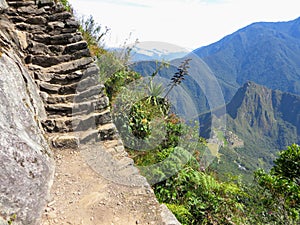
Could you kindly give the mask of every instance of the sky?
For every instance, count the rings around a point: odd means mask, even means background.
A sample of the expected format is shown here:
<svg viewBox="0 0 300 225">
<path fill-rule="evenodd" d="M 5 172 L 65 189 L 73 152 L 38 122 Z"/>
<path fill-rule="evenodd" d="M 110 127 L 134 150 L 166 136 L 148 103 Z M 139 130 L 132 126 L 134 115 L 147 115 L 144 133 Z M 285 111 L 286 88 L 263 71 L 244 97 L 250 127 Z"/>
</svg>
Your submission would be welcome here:
<svg viewBox="0 0 300 225">
<path fill-rule="evenodd" d="M 245 26 L 255 22 L 269 22 L 288 21 L 300 17 L 299 0 L 69 0 L 77 15 L 93 16 L 96 22 L 104 27 L 107 26 L 110 30 L 109 35 L 106 36 L 105 43 L 106 47 L 121 47 L 125 41 L 128 45 L 138 39 L 139 42 L 165 42 L 186 49 L 190 50 L 213 43 Z"/>
</svg>

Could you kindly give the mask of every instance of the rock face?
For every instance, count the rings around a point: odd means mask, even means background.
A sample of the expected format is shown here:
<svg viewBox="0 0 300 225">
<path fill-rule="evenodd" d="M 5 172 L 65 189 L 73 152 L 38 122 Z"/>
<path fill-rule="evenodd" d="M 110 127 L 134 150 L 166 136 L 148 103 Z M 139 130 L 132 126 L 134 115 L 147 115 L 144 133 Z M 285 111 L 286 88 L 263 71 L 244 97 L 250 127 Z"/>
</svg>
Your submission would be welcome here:
<svg viewBox="0 0 300 225">
<path fill-rule="evenodd" d="M 46 116 L 43 104 L 38 94 L 37 89 L 32 79 L 19 56 L 19 46 L 18 35 L 14 30 L 13 26 L 1 13 L 0 18 L 0 124 L 0 205 L 0 220 L 4 221 L 15 220 L 15 224 L 37 224 L 47 200 L 48 193 L 53 180 L 54 166 L 49 146 L 42 132 L 40 119 Z"/>
</svg>

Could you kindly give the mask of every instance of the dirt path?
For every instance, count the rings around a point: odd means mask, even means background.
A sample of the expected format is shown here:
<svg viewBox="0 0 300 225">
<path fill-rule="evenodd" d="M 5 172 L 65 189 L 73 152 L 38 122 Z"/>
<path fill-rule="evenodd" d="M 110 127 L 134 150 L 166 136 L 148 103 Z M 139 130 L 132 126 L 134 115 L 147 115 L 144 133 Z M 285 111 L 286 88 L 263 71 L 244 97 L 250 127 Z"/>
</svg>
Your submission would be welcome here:
<svg viewBox="0 0 300 225">
<path fill-rule="evenodd" d="M 118 225 L 151 224 L 159 225 L 162 224 L 160 216 L 159 206 L 157 202 L 153 197 L 153 194 L 144 188 L 135 188 L 114 183 L 105 179 L 91 169 L 86 163 L 82 155 L 79 151 L 65 150 L 55 150 L 56 169 L 54 183 L 51 192 L 51 198 L 45 211 L 41 224 L 46 225 L 58 224 L 62 225 L 66 224 L 79 225 Z"/>
</svg>

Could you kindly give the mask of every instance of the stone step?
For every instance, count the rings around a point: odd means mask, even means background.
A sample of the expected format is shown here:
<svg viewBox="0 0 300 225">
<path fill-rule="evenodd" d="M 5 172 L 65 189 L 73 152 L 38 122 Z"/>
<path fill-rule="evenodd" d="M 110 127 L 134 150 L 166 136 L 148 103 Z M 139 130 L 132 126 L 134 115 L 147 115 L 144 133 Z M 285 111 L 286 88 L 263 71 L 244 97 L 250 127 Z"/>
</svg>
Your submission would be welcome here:
<svg viewBox="0 0 300 225">
<path fill-rule="evenodd" d="M 9 18 L 12 22 L 16 24 L 20 23 L 24 23 L 26 20 L 24 17 L 17 15 L 13 16 L 9 16 Z"/>
<path fill-rule="evenodd" d="M 71 30 L 69 28 L 65 28 L 66 26 L 65 22 L 62 22 L 62 21 L 54 21 L 54 22 L 50 22 L 47 24 L 47 34 L 50 34 L 50 35 L 57 35 L 62 33 L 67 33 L 67 32 L 65 32 L 66 30 L 67 29 L 67 31 L 70 31 L 68 33 L 75 33 L 77 31 L 77 28 L 71 29 Z"/>
<path fill-rule="evenodd" d="M 44 92 L 40 92 L 40 95 L 43 100 L 45 103 L 46 104 L 51 104 L 66 103 L 70 103 L 74 102 L 74 100 L 76 96 L 76 94 L 69 94 L 65 95 L 53 94 L 49 95 L 48 93 Z"/>
<path fill-rule="evenodd" d="M 42 43 L 37 42 L 30 40 L 29 42 L 28 40 L 28 45 L 27 50 L 29 54 L 34 55 L 45 55 L 54 56 L 61 55 L 64 50 L 65 47 L 60 45 L 46 45 Z"/>
<path fill-rule="evenodd" d="M 37 67 L 34 64 L 32 69 L 34 70 L 38 69 L 42 72 L 45 73 L 49 73 L 66 74 L 71 73 L 81 69 L 85 69 L 87 68 L 89 64 L 93 63 L 93 58 L 89 57 L 85 57 L 76 60 L 64 63 L 58 64 L 60 65 L 55 65 L 47 68 Z"/>
<path fill-rule="evenodd" d="M 15 17 L 14 17 L 10 19 L 15 22 L 16 25 L 15 25 L 17 29 L 22 30 L 20 31 L 25 31 L 34 35 L 41 35 L 45 33 L 43 32 L 46 32 L 47 27 L 42 25 L 30 24 L 26 23 L 19 18 Z M 15 20 L 17 21 L 14 21 Z"/>
<path fill-rule="evenodd" d="M 55 2 L 54 4 L 54 0 L 36 0 L 37 3 L 39 8 L 41 7 L 50 6 L 50 7 L 54 6 Z"/>
<path fill-rule="evenodd" d="M 99 85 L 90 88 L 80 93 L 72 94 L 50 94 L 42 91 L 41 90 L 40 95 L 46 104 L 70 103 L 77 103 L 89 101 L 99 100 L 105 106 L 102 108 L 107 108 L 108 104 L 107 99 L 102 99 L 104 96 L 104 86 L 100 84 L 97 84 Z"/>
<path fill-rule="evenodd" d="M 62 149 L 78 149 L 80 144 L 80 139 L 78 135 L 79 134 L 71 133 L 67 133 L 63 134 L 48 134 L 48 139 L 50 140 L 52 147 Z"/>
<path fill-rule="evenodd" d="M 110 140 L 114 140 L 118 139 L 117 133 L 114 124 L 108 124 L 104 126 L 102 126 L 101 130 L 96 129 L 92 129 L 84 131 L 79 132 L 59 133 L 53 133 L 47 134 L 48 138 L 51 142 L 52 146 L 55 148 L 67 149 L 71 148 L 72 149 L 76 149 L 78 148 L 80 144 L 100 144 L 104 141 L 103 136 L 107 134 L 105 141 Z M 112 154 L 119 155 L 123 154 L 123 157 L 126 156 L 126 151 L 124 154 L 124 151 L 120 148 L 114 152 L 113 153 L 112 149 L 108 149 L 106 150 L 111 151 Z M 120 151 L 122 152 L 117 152 Z"/>
<path fill-rule="evenodd" d="M 71 54 L 75 53 L 80 50 L 83 50 L 88 48 L 88 46 L 86 41 L 78 41 L 80 42 L 73 43 L 66 46 L 65 46 L 64 50 L 62 54 Z"/>
<path fill-rule="evenodd" d="M 53 115 L 64 116 L 70 116 L 68 117 L 80 115 L 85 115 L 89 114 L 93 112 L 102 112 L 104 108 L 103 106 L 103 102 L 101 101 L 107 101 L 102 99 L 98 99 L 90 101 L 75 103 L 77 102 L 67 103 L 62 103 L 45 105 L 45 107 L 48 117 L 55 116 Z M 102 106 L 97 106 L 100 105 Z"/>
<path fill-rule="evenodd" d="M 104 124 L 106 125 L 101 126 L 98 128 L 99 138 L 101 141 L 108 140 L 116 140 L 118 138 L 118 134 L 117 129 L 115 125 L 116 124 L 110 123 L 108 124 Z"/>
<path fill-rule="evenodd" d="M 40 88 L 41 91 L 51 94 L 57 94 L 64 95 L 68 94 L 81 93 L 94 87 L 100 86 L 99 85 L 98 77 L 96 75 L 95 77 L 91 76 L 82 78 L 79 79 L 79 78 L 72 80 L 63 79 L 67 77 L 60 77 L 56 75 L 54 75 L 52 79 L 48 82 L 44 81 L 36 81 L 36 82 Z M 84 95 L 80 94 L 82 95 L 78 97 L 82 97 Z"/>
<path fill-rule="evenodd" d="M 38 55 L 30 55 L 29 53 L 25 59 L 26 64 L 32 64 L 40 66 L 45 68 L 48 67 L 62 63 L 70 61 L 72 59 L 71 55 L 57 56 Z"/>
<path fill-rule="evenodd" d="M 47 20 L 44 16 L 38 15 L 34 16 L 32 16 L 26 19 L 24 22 L 29 24 L 36 25 L 45 25 L 47 24 Z"/>
<path fill-rule="evenodd" d="M 47 16 L 37 12 L 36 15 L 30 17 L 20 13 L 22 16 L 19 15 L 19 13 L 11 11 L 9 15 L 9 19 L 15 23 L 17 28 L 21 30 L 25 30 L 35 35 L 37 40 L 40 42 L 49 44 L 54 41 L 56 45 L 60 41 L 61 43 L 68 44 L 67 40 L 58 40 L 60 38 L 54 38 L 59 35 L 64 35 L 64 38 L 69 38 L 68 40 L 72 40 L 70 35 L 66 34 L 78 34 L 79 23 L 73 19 L 68 19 L 64 21 L 54 21 L 48 22 Z M 40 33 L 40 35 L 45 34 L 49 37 L 43 36 L 38 36 L 38 29 L 43 31 L 46 33 Z M 70 44 L 74 43 L 74 41 L 69 41 Z M 35 10 L 41 10 L 40 8 Z M 53 38 L 48 38 L 52 36 Z M 83 39 L 78 39 L 81 41 Z"/>
<path fill-rule="evenodd" d="M 78 83 L 78 87 L 77 91 L 81 92 L 95 86 L 98 86 L 100 83 L 99 69 L 95 66 L 96 67 L 92 66 L 82 70 L 77 70 L 71 73 L 67 74 L 45 73 L 44 73 L 40 71 L 35 71 L 34 74 L 34 78 L 40 82 L 43 86 L 43 83 L 47 83 L 55 85 L 62 85 L 60 86 L 70 85 L 76 83 Z M 50 88 L 52 87 L 47 87 Z"/>
<path fill-rule="evenodd" d="M 58 94 L 65 95 L 72 94 L 76 93 L 77 85 L 78 85 L 77 83 L 73 83 L 68 85 L 52 84 L 48 82 L 40 81 L 36 81 L 38 85 L 39 86 L 41 91 L 51 94 Z"/>
<path fill-rule="evenodd" d="M 80 115 L 72 117 L 65 116 L 61 117 L 55 117 L 53 116 L 42 122 L 43 126 L 47 132 L 54 133 L 61 133 L 77 131 L 83 131 L 91 129 L 89 128 L 93 128 L 95 129 L 99 126 L 101 126 L 112 122 L 112 121 L 109 110 L 106 110 L 100 113 L 97 112 L 86 115 Z"/>
<path fill-rule="evenodd" d="M 69 19 L 72 18 L 72 14 L 71 13 L 67 11 L 62 11 L 64 12 L 55 13 L 51 15 L 47 16 L 47 20 L 50 22 L 57 21 L 64 21 Z"/>
<path fill-rule="evenodd" d="M 65 55 L 51 56 L 43 54 L 41 55 L 30 55 L 30 54 L 25 58 L 25 62 L 28 64 L 32 64 L 40 66 L 46 68 L 46 67 L 50 67 L 55 65 L 71 61 L 83 58 L 84 57 L 91 57 L 89 49 L 86 48 L 86 49 L 79 50 L 70 55 Z"/>
<path fill-rule="evenodd" d="M 29 5 L 31 6 L 22 7 L 18 7 L 16 11 L 21 15 L 24 17 L 29 17 L 37 15 L 45 15 L 47 13 L 45 9 L 43 8 L 39 8 L 35 5 Z"/>
<path fill-rule="evenodd" d="M 54 35 L 45 34 L 35 35 L 32 38 L 34 41 L 46 44 L 47 45 L 66 45 L 82 41 L 83 39 L 82 34 L 78 32 L 76 33 L 69 33 Z"/>
<path fill-rule="evenodd" d="M 10 7 L 15 7 L 15 8 L 24 6 L 35 5 L 35 1 L 33 1 L 27 0 L 29 1 L 16 0 L 10 1 L 12 0 L 6 0 L 6 1 Z"/>
<path fill-rule="evenodd" d="M 82 78 L 83 74 L 84 73 L 80 70 L 67 74 L 61 74 L 47 73 L 43 73 L 39 71 L 35 71 L 34 73 L 35 79 L 41 81 L 39 82 L 44 82 L 52 84 L 67 85 L 73 84 L 74 83 L 78 83 Z"/>
</svg>

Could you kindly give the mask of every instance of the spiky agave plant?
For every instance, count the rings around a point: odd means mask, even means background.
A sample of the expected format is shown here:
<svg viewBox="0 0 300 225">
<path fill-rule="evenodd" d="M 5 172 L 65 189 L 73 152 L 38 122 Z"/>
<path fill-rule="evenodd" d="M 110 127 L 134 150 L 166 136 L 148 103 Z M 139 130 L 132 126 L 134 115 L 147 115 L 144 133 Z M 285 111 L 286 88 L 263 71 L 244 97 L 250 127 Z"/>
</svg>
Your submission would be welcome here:
<svg viewBox="0 0 300 225">
<path fill-rule="evenodd" d="M 173 76 L 171 79 L 170 87 L 168 91 L 164 97 L 165 98 L 166 98 L 174 87 L 180 85 L 181 83 L 185 78 L 185 76 L 189 75 L 188 69 L 190 68 L 189 64 L 192 59 L 188 58 L 189 59 L 185 59 L 177 69 L 177 71 Z"/>
</svg>

